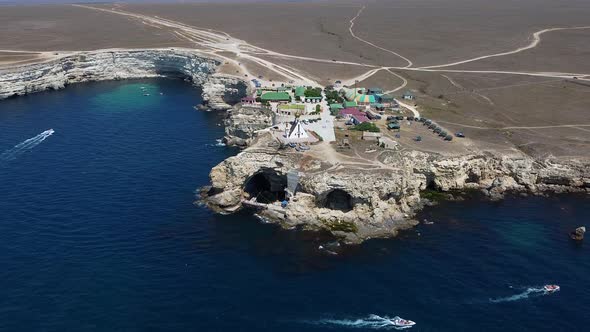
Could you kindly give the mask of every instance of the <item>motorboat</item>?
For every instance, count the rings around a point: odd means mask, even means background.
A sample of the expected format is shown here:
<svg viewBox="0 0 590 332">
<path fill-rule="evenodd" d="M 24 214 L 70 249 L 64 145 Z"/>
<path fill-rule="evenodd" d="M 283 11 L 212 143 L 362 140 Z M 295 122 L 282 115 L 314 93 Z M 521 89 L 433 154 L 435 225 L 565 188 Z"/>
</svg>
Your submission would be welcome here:
<svg viewBox="0 0 590 332">
<path fill-rule="evenodd" d="M 413 321 L 404 319 L 399 317 L 396 317 L 391 320 L 392 325 L 393 325 L 397 327 L 401 327 L 408 328 L 414 326 L 416 323 Z"/>
<path fill-rule="evenodd" d="M 560 290 L 560 286 L 558 285 L 545 285 L 544 287 L 543 285 L 543 290 L 546 292 L 550 293 L 555 292 Z"/>
</svg>

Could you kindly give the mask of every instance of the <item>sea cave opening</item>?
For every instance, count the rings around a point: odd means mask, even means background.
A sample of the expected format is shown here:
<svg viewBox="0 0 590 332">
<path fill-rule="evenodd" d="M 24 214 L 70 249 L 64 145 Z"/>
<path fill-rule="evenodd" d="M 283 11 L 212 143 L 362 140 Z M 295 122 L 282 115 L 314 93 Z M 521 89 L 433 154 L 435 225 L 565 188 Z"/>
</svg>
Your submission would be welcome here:
<svg viewBox="0 0 590 332">
<path fill-rule="evenodd" d="M 341 189 L 334 189 L 327 194 L 323 205 L 325 208 L 347 212 L 352 210 L 354 206 L 352 196 L 347 192 Z"/>
<path fill-rule="evenodd" d="M 285 189 L 287 188 L 287 177 L 273 170 L 265 169 L 253 175 L 245 182 L 244 191 L 248 194 L 250 199 L 254 197 L 257 203 L 268 204 L 278 201 L 283 201 L 286 197 Z"/>
</svg>

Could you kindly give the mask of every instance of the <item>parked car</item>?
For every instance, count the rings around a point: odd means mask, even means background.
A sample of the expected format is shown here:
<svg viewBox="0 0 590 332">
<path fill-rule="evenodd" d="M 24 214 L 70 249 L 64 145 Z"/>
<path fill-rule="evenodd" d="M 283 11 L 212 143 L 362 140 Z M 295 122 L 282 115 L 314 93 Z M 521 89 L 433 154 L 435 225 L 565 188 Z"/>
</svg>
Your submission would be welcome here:
<svg viewBox="0 0 590 332">
<path fill-rule="evenodd" d="M 461 132 L 457 132 L 455 135 L 455 136 L 460 138 L 464 138 L 466 136 Z"/>
<path fill-rule="evenodd" d="M 422 141 L 422 137 L 420 136 L 416 136 L 414 140 L 417 142 L 418 142 Z"/>
</svg>

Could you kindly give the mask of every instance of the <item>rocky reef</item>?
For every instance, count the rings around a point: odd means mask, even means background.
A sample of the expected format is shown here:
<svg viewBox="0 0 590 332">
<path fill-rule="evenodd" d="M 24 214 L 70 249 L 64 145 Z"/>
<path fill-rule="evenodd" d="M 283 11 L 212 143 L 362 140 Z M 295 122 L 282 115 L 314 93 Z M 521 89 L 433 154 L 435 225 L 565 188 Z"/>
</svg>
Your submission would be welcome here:
<svg viewBox="0 0 590 332">
<path fill-rule="evenodd" d="M 472 189 L 480 190 L 493 199 L 498 199 L 508 192 L 523 192 L 537 194 L 548 192 L 582 192 L 590 190 L 590 165 L 581 161 L 558 162 L 554 160 L 539 161 L 522 154 L 503 155 L 486 153 L 450 157 L 416 151 L 407 151 L 383 153 L 379 161 L 388 167 L 362 168 L 346 165 L 333 165 L 291 150 L 281 150 L 268 135 L 263 134 L 255 140 L 253 145 L 236 156 L 229 158 L 213 168 L 210 174 L 211 186 L 203 190 L 203 200 L 210 207 L 219 212 L 229 213 L 245 207 L 253 208 L 259 216 L 288 228 L 296 227 L 315 230 L 327 230 L 349 243 L 357 243 L 370 238 L 395 236 L 399 230 L 411 227 L 418 223 L 412 218 L 429 200 L 425 193 Z M 286 206 L 281 206 L 285 189 L 292 185 L 296 177 L 296 189 Z"/>
<path fill-rule="evenodd" d="M 196 85 L 202 87 L 204 103 L 210 108 L 224 110 L 228 109 L 245 95 L 249 84 L 235 77 L 216 74 L 216 68 L 220 63 L 214 59 L 207 58 L 189 50 L 175 49 L 163 49 L 161 50 L 106 50 L 90 52 L 78 52 L 62 56 L 50 61 L 8 68 L 0 69 L 0 99 L 42 91 L 62 89 L 70 84 L 83 82 L 158 77 L 170 77 L 186 79 Z"/>
</svg>

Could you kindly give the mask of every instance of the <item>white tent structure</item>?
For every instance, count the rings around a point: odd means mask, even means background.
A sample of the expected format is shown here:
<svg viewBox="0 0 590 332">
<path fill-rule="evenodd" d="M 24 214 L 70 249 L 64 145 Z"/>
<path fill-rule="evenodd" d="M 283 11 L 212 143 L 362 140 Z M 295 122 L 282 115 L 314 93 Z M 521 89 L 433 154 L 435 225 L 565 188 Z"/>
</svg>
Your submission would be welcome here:
<svg viewBox="0 0 590 332">
<path fill-rule="evenodd" d="M 292 125 L 292 126 L 287 135 L 287 139 L 291 140 L 294 139 L 305 139 L 309 138 L 309 137 L 307 133 L 304 129 L 300 121 L 299 120 L 295 120 Z"/>
</svg>

